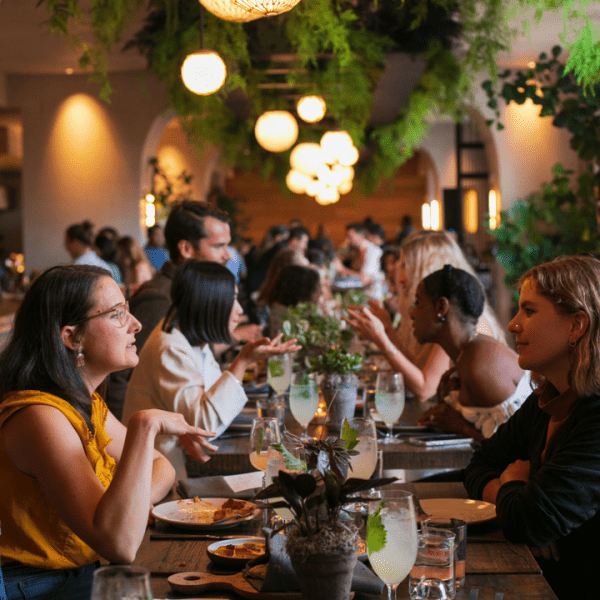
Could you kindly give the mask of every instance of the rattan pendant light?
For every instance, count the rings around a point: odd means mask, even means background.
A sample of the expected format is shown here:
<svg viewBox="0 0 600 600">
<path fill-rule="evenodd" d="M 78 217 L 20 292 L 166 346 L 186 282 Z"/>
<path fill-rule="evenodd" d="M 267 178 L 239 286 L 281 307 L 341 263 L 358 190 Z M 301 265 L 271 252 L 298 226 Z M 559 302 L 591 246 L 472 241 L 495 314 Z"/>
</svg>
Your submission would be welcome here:
<svg viewBox="0 0 600 600">
<path fill-rule="evenodd" d="M 276 15 L 288 11 L 301 1 L 299 0 L 200 0 L 201 4 L 214 15 L 224 20 L 235 22 L 248 22 L 263 17 Z"/>
</svg>

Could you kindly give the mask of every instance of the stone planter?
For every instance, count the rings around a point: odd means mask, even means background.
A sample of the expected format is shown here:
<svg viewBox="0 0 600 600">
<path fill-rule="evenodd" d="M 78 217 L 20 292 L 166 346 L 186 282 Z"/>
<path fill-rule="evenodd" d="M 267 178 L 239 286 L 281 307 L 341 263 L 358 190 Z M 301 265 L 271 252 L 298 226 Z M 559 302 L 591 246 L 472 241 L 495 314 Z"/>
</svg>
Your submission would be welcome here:
<svg viewBox="0 0 600 600">
<path fill-rule="evenodd" d="M 349 418 L 354 416 L 355 412 L 357 397 L 358 378 L 354 372 L 339 374 L 328 374 L 324 375 L 321 385 L 324 399 L 329 409 L 327 426 L 331 434 L 339 435 L 344 418 Z"/>
</svg>

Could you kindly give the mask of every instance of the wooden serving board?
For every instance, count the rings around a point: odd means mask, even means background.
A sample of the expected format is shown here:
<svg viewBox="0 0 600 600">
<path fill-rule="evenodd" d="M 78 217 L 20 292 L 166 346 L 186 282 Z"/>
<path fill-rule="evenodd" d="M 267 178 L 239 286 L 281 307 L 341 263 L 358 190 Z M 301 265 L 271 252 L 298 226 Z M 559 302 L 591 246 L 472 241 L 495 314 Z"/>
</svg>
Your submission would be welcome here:
<svg viewBox="0 0 600 600">
<path fill-rule="evenodd" d="M 245 579 L 244 575 L 240 572 L 233 575 L 219 575 L 197 571 L 191 572 L 178 573 L 168 577 L 168 582 L 173 589 L 181 593 L 190 595 L 210 591 L 230 591 L 235 593 L 244 598 L 262 600 L 292 600 L 301 598 L 301 592 L 261 592 L 257 590 Z"/>
</svg>

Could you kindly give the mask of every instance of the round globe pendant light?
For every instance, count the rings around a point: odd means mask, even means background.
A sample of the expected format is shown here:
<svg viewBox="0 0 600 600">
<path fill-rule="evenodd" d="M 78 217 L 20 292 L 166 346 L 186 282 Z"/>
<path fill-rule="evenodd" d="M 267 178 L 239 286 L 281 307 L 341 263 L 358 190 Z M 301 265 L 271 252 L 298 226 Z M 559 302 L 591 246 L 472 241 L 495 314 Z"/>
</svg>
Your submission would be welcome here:
<svg viewBox="0 0 600 600">
<path fill-rule="evenodd" d="M 310 177 L 316 176 L 319 169 L 325 162 L 322 150 L 319 144 L 315 143 L 300 143 L 292 151 L 290 155 L 290 162 L 292 169 L 299 171 Z"/>
<path fill-rule="evenodd" d="M 297 111 L 300 118 L 309 123 L 315 123 L 319 121 L 324 117 L 326 110 L 326 102 L 319 96 L 312 95 L 310 96 L 305 96 L 299 99 L 297 105 Z"/>
<path fill-rule="evenodd" d="M 209 95 L 219 90 L 224 83 L 227 75 L 227 70 L 225 64 L 219 55 L 215 51 L 203 49 L 187 56 L 181 68 L 181 76 L 186 87 L 191 91 L 199 95 Z"/>
<path fill-rule="evenodd" d="M 248 22 L 263 17 L 276 15 L 288 11 L 301 1 L 299 0 L 200 0 L 201 4 L 214 15 L 224 20 L 235 22 Z"/>
<path fill-rule="evenodd" d="M 297 139 L 298 135 L 298 124 L 292 114 L 287 111 L 267 111 L 260 116 L 257 121 L 255 127 L 255 136 L 260 145 L 267 150 L 273 152 L 281 152 L 287 150 L 293 146 Z"/>
</svg>

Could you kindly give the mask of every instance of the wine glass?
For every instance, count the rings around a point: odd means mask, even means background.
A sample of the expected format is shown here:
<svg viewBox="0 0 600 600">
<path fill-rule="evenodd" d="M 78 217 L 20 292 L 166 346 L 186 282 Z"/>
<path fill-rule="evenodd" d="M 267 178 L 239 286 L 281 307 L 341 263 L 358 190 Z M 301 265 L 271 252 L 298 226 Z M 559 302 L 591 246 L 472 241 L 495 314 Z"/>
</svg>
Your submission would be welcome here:
<svg viewBox="0 0 600 600">
<path fill-rule="evenodd" d="M 318 409 L 319 399 L 318 389 L 314 374 L 305 372 L 293 373 L 291 382 L 289 399 L 291 413 L 296 420 L 303 428 L 302 439 L 308 439 L 307 427 Z"/>
<path fill-rule="evenodd" d="M 259 417 L 253 419 L 250 436 L 249 449 L 249 456 L 251 464 L 258 470 L 266 471 L 267 465 L 267 457 L 269 446 L 272 444 L 281 442 L 281 436 L 277 417 Z"/>
<path fill-rule="evenodd" d="M 386 583 L 388 591 L 388 600 L 395 600 L 397 586 L 408 576 L 417 556 L 417 519 L 412 494 L 408 492 L 399 490 L 387 490 L 385 488 L 380 491 L 381 500 L 374 500 L 370 502 L 367 529 L 367 549 L 370 565 L 378 576 Z"/>
<path fill-rule="evenodd" d="M 291 382 L 292 368 L 292 362 L 288 353 L 271 357 L 268 359 L 267 372 L 267 379 L 268 383 L 275 393 L 277 397 L 281 396 L 288 388 Z"/>
<path fill-rule="evenodd" d="M 357 443 L 353 450 L 359 454 L 349 456 L 351 469 L 347 477 L 369 479 L 375 471 L 377 460 L 377 436 L 375 424 L 371 418 L 357 417 L 353 417 L 345 420 L 340 435 L 341 439 L 347 440 L 346 429 L 346 424 L 357 432 Z"/>
<path fill-rule="evenodd" d="M 153 597 L 150 584 L 150 575 L 149 570 L 141 566 L 125 565 L 110 565 L 98 569 L 94 572 L 92 585 L 91 600 L 111 600 L 121 598 L 126 598 L 129 600 L 152 600 Z"/>
<path fill-rule="evenodd" d="M 393 436 L 393 424 L 400 418 L 405 406 L 405 395 L 403 378 L 401 374 L 391 371 L 379 371 L 377 375 L 375 393 L 375 406 L 379 415 L 388 426 L 388 431 L 385 437 L 381 442 L 385 444 L 400 443 L 400 441 Z"/>
</svg>

